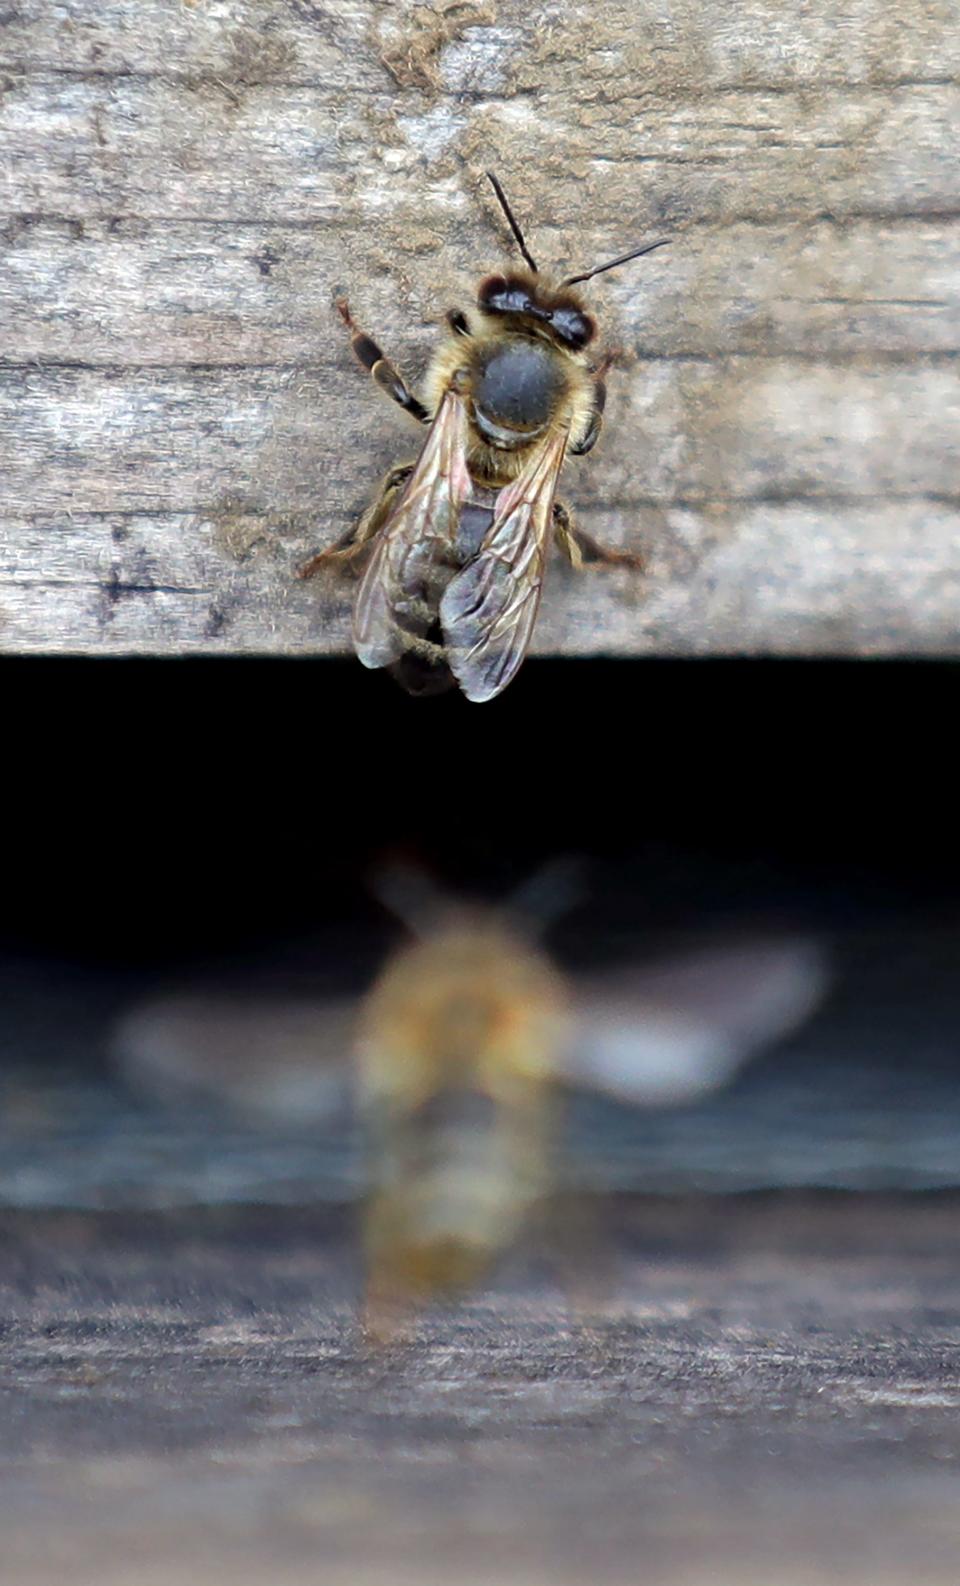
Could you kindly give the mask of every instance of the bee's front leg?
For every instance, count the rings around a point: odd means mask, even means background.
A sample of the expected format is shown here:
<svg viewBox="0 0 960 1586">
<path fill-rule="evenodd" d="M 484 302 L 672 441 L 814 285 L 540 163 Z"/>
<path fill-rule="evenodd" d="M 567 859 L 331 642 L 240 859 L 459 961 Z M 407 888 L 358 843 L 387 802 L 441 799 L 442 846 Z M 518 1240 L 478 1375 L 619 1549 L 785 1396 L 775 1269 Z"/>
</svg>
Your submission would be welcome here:
<svg viewBox="0 0 960 1586">
<path fill-rule="evenodd" d="M 428 410 L 411 392 L 395 367 L 384 355 L 378 344 L 355 324 L 346 299 L 338 299 L 336 306 L 341 316 L 351 333 L 351 343 L 352 349 L 359 362 L 369 371 L 374 380 L 387 395 L 419 422 L 428 423 L 430 416 Z"/>
<path fill-rule="evenodd" d="M 380 532 L 390 515 L 398 494 L 413 470 L 414 463 L 393 467 L 384 479 L 379 495 L 341 538 L 306 562 L 298 571 L 298 577 L 305 579 L 312 576 L 323 567 L 332 564 L 350 564 L 369 547 L 370 541 Z"/>
<path fill-rule="evenodd" d="M 606 398 L 606 385 L 602 377 L 596 376 L 594 382 L 593 403 L 587 425 L 583 433 L 570 447 L 571 455 L 583 455 L 592 450 L 598 439 L 601 431 Z"/>
<path fill-rule="evenodd" d="M 600 544 L 584 531 L 577 527 L 568 509 L 560 501 L 553 504 L 553 523 L 556 542 L 576 570 L 581 570 L 586 564 L 599 563 L 607 565 L 620 565 L 642 570 L 645 564 L 643 557 L 638 554 L 608 549 Z"/>
<path fill-rule="evenodd" d="M 593 449 L 600 435 L 605 407 L 607 390 L 605 376 L 620 355 L 619 349 L 611 349 L 604 357 L 599 365 L 592 370 L 593 386 L 593 399 L 589 417 L 585 430 L 570 446 L 571 455 L 584 455 Z"/>
</svg>

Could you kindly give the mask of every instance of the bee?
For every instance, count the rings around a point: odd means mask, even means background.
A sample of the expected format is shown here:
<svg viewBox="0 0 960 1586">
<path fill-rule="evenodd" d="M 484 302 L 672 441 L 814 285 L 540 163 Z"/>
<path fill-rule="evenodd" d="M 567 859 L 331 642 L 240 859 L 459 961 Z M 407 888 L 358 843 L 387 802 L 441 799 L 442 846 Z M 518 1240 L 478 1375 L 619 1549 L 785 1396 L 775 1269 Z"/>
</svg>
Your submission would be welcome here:
<svg viewBox="0 0 960 1586">
<path fill-rule="evenodd" d="M 606 397 L 605 376 L 616 355 L 589 360 L 598 325 L 574 287 L 664 245 L 666 238 L 650 242 L 593 269 L 555 283 L 539 271 L 497 177 L 487 173 L 526 266 L 482 279 L 474 309 L 447 313 L 448 337 L 437 347 L 419 400 L 375 341 L 356 325 L 346 299 L 337 302 L 357 357 L 383 391 L 429 431 L 417 461 L 391 468 L 375 501 L 341 540 L 301 567 L 300 577 L 370 554 L 355 601 L 352 635 L 357 656 L 369 668 L 387 668 L 410 694 L 432 694 L 457 685 L 470 701 L 485 701 L 498 695 L 516 674 L 530 643 L 541 593 L 550 534 L 576 569 L 588 561 L 641 567 L 641 557 L 603 548 L 580 529 L 554 491 L 566 455 L 588 454 L 600 436 Z"/>
<path fill-rule="evenodd" d="M 510 919 L 491 911 L 446 907 L 426 930 L 390 960 L 361 1008 L 356 1043 L 358 1098 L 367 1123 L 370 1178 L 363 1219 L 366 1331 L 388 1337 L 405 1312 L 437 1296 L 448 1296 L 477 1286 L 504 1251 L 515 1245 L 548 1201 L 554 1180 L 553 1155 L 557 1120 L 556 1066 L 570 1039 L 572 1014 L 566 982 L 540 948 Z"/>
<path fill-rule="evenodd" d="M 127 1076 L 167 1095 L 211 1093 L 289 1126 L 337 1122 L 336 1141 L 342 1145 L 345 1098 L 361 1125 L 365 1163 L 359 1178 L 364 1281 L 364 1331 L 381 1342 L 401 1334 L 409 1317 L 433 1301 L 464 1294 L 481 1283 L 505 1255 L 547 1224 L 565 1177 L 560 1146 L 565 1097 L 573 1087 L 647 1107 L 688 1102 L 723 1084 L 751 1054 L 801 1023 L 822 997 L 826 978 L 820 950 L 803 940 L 724 942 L 662 959 L 576 977 L 561 972 L 543 947 L 523 910 L 459 902 L 422 889 L 414 907 L 403 903 L 411 938 L 394 952 L 359 1003 L 347 999 L 256 995 L 249 985 L 227 996 L 203 992 L 155 999 L 128 1012 L 113 1042 Z"/>
</svg>

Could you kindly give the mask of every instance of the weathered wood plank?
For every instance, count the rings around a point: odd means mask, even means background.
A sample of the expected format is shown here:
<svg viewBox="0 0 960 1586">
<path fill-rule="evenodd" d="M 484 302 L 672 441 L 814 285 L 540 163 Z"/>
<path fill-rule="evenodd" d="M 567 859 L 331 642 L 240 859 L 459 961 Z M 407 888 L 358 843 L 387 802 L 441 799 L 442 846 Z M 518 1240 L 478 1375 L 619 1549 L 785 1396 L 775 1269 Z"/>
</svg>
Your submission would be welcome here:
<svg viewBox="0 0 960 1586">
<path fill-rule="evenodd" d="M 502 76 L 560 67 L 619 88 L 634 77 L 649 91 L 698 94 L 710 89 L 759 84 L 820 87 L 825 83 L 884 85 L 917 78 L 940 81 L 960 73 L 960 34 L 952 1 L 906 0 L 893 9 L 870 0 L 811 0 L 787 14 L 779 0 L 744 0 L 733 12 L 725 0 L 675 0 L 668 10 L 627 0 L 609 0 L 594 9 L 588 36 L 576 5 L 567 10 L 515 0 L 432 8 L 426 5 L 377 8 L 362 0 L 342 0 L 322 5 L 309 0 L 225 0 L 173 3 L 168 0 L 104 0 L 94 8 L 85 0 L 19 0 L 0 11 L 0 66 L 10 70 L 115 73 L 202 74 L 239 82 L 322 83 L 351 89 L 395 83 L 379 56 L 402 60 L 402 43 L 431 50 L 439 88 L 483 91 L 496 64 Z M 596 58 L 584 63 L 586 36 Z"/>
<path fill-rule="evenodd" d="M 3 101 L 6 156 L 0 177 L 0 212 L 54 213 L 78 218 L 122 214 L 284 218 L 292 211 L 316 222 L 335 215 L 338 181 L 346 177 L 351 159 L 339 157 L 333 109 L 309 89 L 275 90 L 263 85 L 251 89 L 244 108 L 213 81 L 189 85 L 153 79 L 119 78 L 103 81 L 58 77 L 26 77 L 9 83 Z M 354 137 L 353 163 L 361 164 L 361 146 Z"/>
<path fill-rule="evenodd" d="M 140 0 L 107 0 L 93 8 L 86 0 L 21 0 L 0 12 L 0 68 L 18 72 L 58 72 L 73 76 L 157 75 L 244 84 L 320 85 L 326 90 L 367 91 L 386 88 L 392 79 L 378 58 L 376 12 L 366 0 L 338 0 L 333 7 L 310 0 Z M 927 69 L 923 28 L 909 50 L 910 74 Z"/>
<path fill-rule="evenodd" d="M 348 287 L 369 326 L 411 372 L 422 366 L 439 318 L 506 246 L 481 171 L 498 164 L 545 261 L 584 266 L 665 225 L 676 235 L 672 249 L 595 285 L 608 337 L 626 350 L 613 380 L 605 446 L 567 486 L 585 521 L 613 542 L 649 546 L 647 579 L 553 577 L 537 645 L 567 652 L 725 653 L 728 649 L 932 653 L 956 649 L 960 266 L 960 13 L 954 1 L 910 0 L 894 14 L 878 0 L 816 0 L 793 15 L 774 1 L 681 0 L 667 12 L 611 0 L 589 10 L 506 2 L 384 8 L 366 0 L 106 0 L 24 0 L 0 9 L 0 530 L 4 648 L 337 650 L 344 644 L 344 592 L 300 587 L 292 576 L 299 555 L 336 535 L 365 499 L 378 471 L 417 443 L 362 384 L 330 310 L 335 291 Z"/>
<path fill-rule="evenodd" d="M 238 97 L 213 80 L 177 83 L 158 78 L 23 75 L 9 77 L 2 101 L 5 159 L 0 172 L 0 213 L 54 214 L 75 218 L 124 216 L 289 221 L 330 223 L 347 213 L 368 229 L 368 249 L 424 253 L 462 225 L 470 201 L 461 166 L 512 168 L 518 146 L 536 142 L 538 202 L 521 179 L 519 189 L 542 237 L 556 231 L 565 263 L 572 236 L 588 253 L 645 215 L 657 224 L 786 217 L 956 213 L 960 122 L 960 86 L 949 84 L 808 91 L 737 90 L 676 102 L 651 98 L 637 81 L 607 99 L 593 82 L 589 96 L 530 83 L 514 97 L 400 113 L 392 96 L 326 95 L 318 88 L 252 84 Z M 589 226 L 584 226 L 584 183 L 589 178 Z"/>
<path fill-rule="evenodd" d="M 632 515 L 632 544 L 643 546 L 650 560 L 644 578 L 619 572 L 575 575 L 558 559 L 551 567 L 532 651 L 541 654 L 938 654 L 954 646 L 960 597 L 960 510 L 948 504 L 908 497 L 901 502 L 775 502 L 639 506 Z M 315 541 L 311 515 L 252 513 L 226 508 L 205 515 L 12 517 L 0 556 L 0 649 L 51 653 L 102 651 L 106 653 L 342 652 L 348 648 L 349 585 L 298 583 L 292 571 Z M 601 508 L 581 514 L 586 527 L 614 543 L 624 516 L 619 510 Z"/>
<path fill-rule="evenodd" d="M 662 1586 L 905 1586 L 955 1586 L 960 1530 L 956 1498 L 957 1412 L 960 1405 L 956 1198 L 876 1196 L 633 1200 L 602 1221 L 618 1257 L 614 1292 L 591 1326 L 572 1319 L 556 1291 L 521 1272 L 470 1303 L 423 1316 L 408 1346 L 375 1354 L 356 1332 L 350 1252 L 338 1221 L 316 1209 L 162 1216 L 6 1214 L 0 1222 L 5 1413 L 0 1428 L 2 1576 L 10 1585 L 191 1586 L 198 1580 L 272 1586 L 498 1586 L 625 1586 L 642 1578 Z"/>
<path fill-rule="evenodd" d="M 0 233 L 0 363 L 261 364 L 331 363 L 346 371 L 350 360 L 331 302 L 331 284 L 348 280 L 342 261 L 367 246 L 364 230 L 245 224 L 37 219 L 10 221 Z M 806 358 L 960 351 L 960 218 L 949 222 L 815 221 L 807 225 L 735 224 L 722 228 L 690 227 L 672 252 L 644 267 L 641 277 L 614 276 L 604 285 L 605 325 L 614 340 L 646 357 L 732 353 L 795 354 Z M 373 331 L 390 338 L 395 357 L 412 368 L 423 362 L 448 302 L 468 302 L 479 271 L 496 257 L 496 243 L 477 214 L 465 245 L 428 256 L 402 296 L 393 276 L 363 282 L 356 308 Z M 343 376 L 344 391 L 359 405 L 363 395 Z"/>
<path fill-rule="evenodd" d="M 0 510 L 134 512 L 238 509 L 312 515 L 321 542 L 365 504 L 380 469 L 416 451 L 418 436 L 410 421 L 392 413 L 349 364 L 343 370 L 257 368 L 91 369 L 49 368 L 0 370 L 0 428 L 10 449 L 0 473 Z M 794 358 L 679 358 L 636 361 L 623 380 L 614 377 L 610 426 L 603 452 L 568 469 L 571 499 L 592 507 L 616 502 L 622 538 L 639 504 L 805 497 L 960 496 L 960 364 L 956 360 L 828 365 Z"/>
</svg>

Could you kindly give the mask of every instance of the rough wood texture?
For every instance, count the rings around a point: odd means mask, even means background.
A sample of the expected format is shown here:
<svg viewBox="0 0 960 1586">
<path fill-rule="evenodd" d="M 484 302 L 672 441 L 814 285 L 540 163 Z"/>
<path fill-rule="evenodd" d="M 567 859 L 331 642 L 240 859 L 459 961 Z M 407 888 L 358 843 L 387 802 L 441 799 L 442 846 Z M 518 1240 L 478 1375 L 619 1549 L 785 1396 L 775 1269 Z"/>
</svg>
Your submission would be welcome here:
<svg viewBox="0 0 960 1586">
<path fill-rule="evenodd" d="M 633 1202 L 619 1208 L 624 1258 L 617 1300 L 592 1329 L 574 1324 L 555 1294 L 535 1284 L 492 1291 L 462 1308 L 424 1318 L 409 1347 L 371 1355 L 356 1332 L 343 1246 L 331 1218 L 315 1212 L 215 1214 L 196 1210 L 178 1218 L 5 1214 L 0 1221 L 0 1310 L 5 1348 L 0 1425 L 0 1581 L 11 1586 L 192 1586 L 198 1581 L 235 1586 L 449 1586 L 548 1586 L 636 1586 L 956 1586 L 960 1533 L 957 1493 L 960 1289 L 956 1198 L 863 1197 Z"/>
<path fill-rule="evenodd" d="M 594 284 L 609 339 L 623 347 L 601 447 L 569 472 L 565 491 L 592 533 L 647 550 L 648 575 L 551 573 L 534 648 L 562 653 L 955 653 L 960 570 L 960 10 L 955 0 L 823 0 L 787 9 L 776 0 L 683 0 L 668 9 L 632 3 L 387 5 L 368 0 L 60 0 L 22 0 L 0 12 L 0 649 L 56 652 L 339 651 L 346 647 L 349 588 L 295 581 L 297 561 L 341 532 L 386 466 L 414 450 L 418 434 L 363 381 L 330 307 L 336 291 L 349 288 L 358 316 L 411 373 L 422 366 L 441 317 L 507 249 L 481 170 L 497 167 L 545 262 L 583 266 L 666 229 L 674 246 Z"/>
</svg>

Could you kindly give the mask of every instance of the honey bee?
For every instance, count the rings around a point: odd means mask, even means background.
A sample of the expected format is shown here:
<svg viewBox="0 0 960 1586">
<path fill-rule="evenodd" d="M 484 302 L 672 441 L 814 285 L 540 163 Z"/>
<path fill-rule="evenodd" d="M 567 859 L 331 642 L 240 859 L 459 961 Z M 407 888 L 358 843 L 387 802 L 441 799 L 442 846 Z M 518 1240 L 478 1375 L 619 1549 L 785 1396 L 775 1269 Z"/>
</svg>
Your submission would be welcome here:
<svg viewBox="0 0 960 1586">
<path fill-rule="evenodd" d="M 378 1336 L 391 1333 L 395 1317 L 411 1305 L 473 1287 L 518 1239 L 547 1199 L 553 1183 L 557 1064 L 570 1039 L 572 1013 L 565 981 L 546 956 L 511 921 L 492 912 L 450 909 L 389 962 L 361 1009 L 356 1047 L 359 1099 L 368 1129 L 371 1180 L 362 1223 L 366 1279 L 365 1315 L 367 1330 Z"/>
<path fill-rule="evenodd" d="M 353 611 L 355 653 L 367 668 L 387 667 L 410 694 L 430 694 L 457 685 L 471 702 L 497 696 L 514 677 L 529 646 L 539 603 L 550 533 L 575 569 L 589 561 L 641 567 L 641 557 L 601 547 L 578 527 L 554 491 L 565 456 L 589 453 L 601 433 L 611 353 L 591 364 L 588 350 L 596 337 L 597 323 L 574 288 L 581 283 L 664 245 L 662 238 L 557 283 L 539 272 L 497 177 L 487 174 L 527 267 L 489 276 L 480 282 L 475 308 L 448 312 L 449 337 L 438 347 L 428 370 L 421 402 L 374 340 L 356 325 L 346 299 L 337 302 L 355 354 L 382 390 L 430 431 L 417 461 L 390 470 L 377 498 L 342 539 L 300 568 L 300 577 L 370 552 Z"/>
<path fill-rule="evenodd" d="M 722 1084 L 750 1054 L 802 1022 L 820 1000 L 826 977 L 817 947 L 798 940 L 729 943 L 592 976 L 569 977 L 558 969 L 517 910 L 465 905 L 428 894 L 427 905 L 405 910 L 414 937 L 394 953 L 359 1004 L 333 999 L 250 998 L 249 988 L 228 998 L 205 994 L 161 999 L 128 1013 L 115 1040 L 126 1074 L 155 1089 L 211 1093 L 299 1126 L 340 1116 L 347 1076 L 366 1145 L 360 1220 L 365 1271 L 363 1323 L 373 1339 L 389 1340 L 427 1303 L 472 1289 L 536 1226 L 563 1184 L 559 1129 L 568 1088 L 599 1091 L 644 1107 L 689 1101 Z"/>
</svg>

